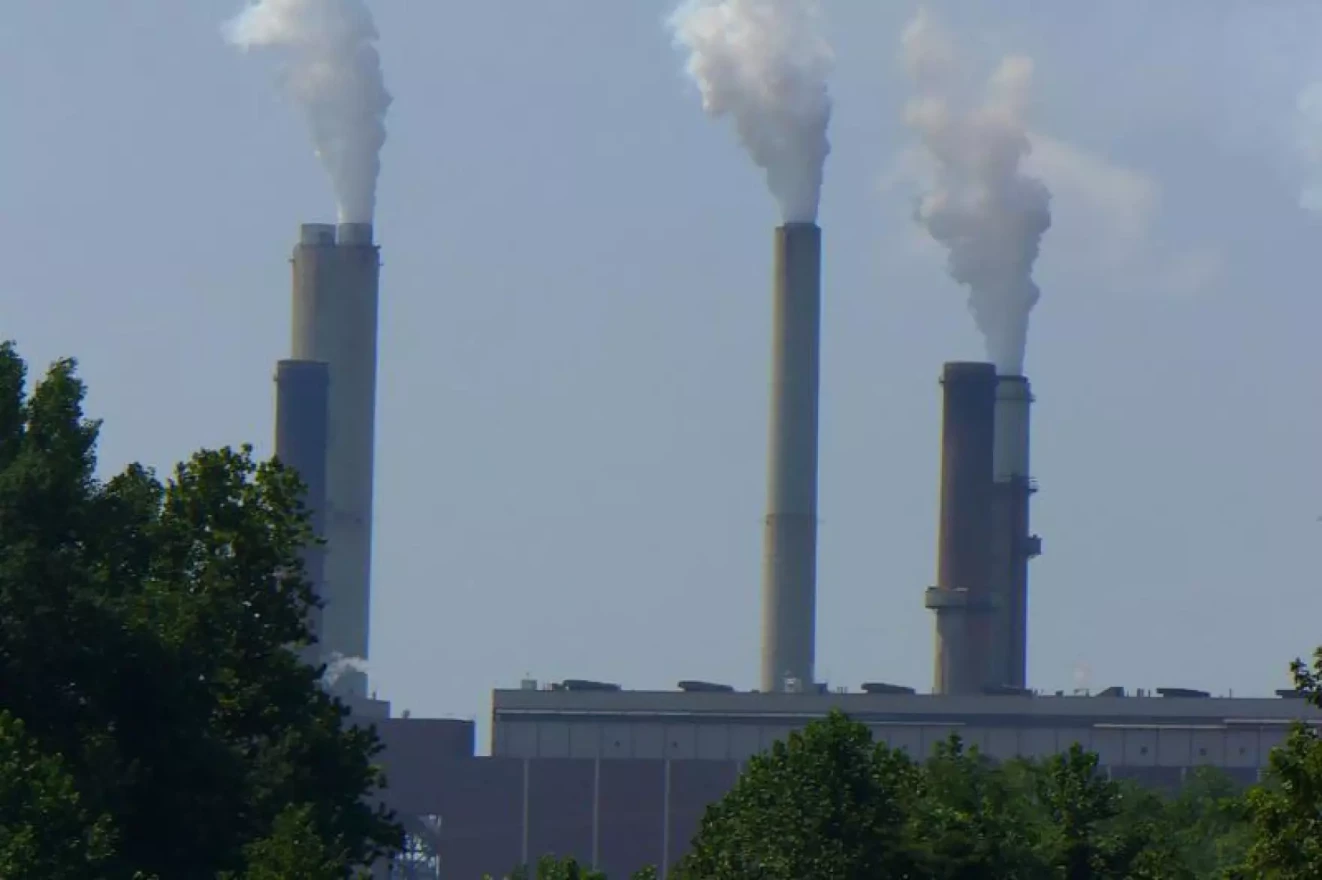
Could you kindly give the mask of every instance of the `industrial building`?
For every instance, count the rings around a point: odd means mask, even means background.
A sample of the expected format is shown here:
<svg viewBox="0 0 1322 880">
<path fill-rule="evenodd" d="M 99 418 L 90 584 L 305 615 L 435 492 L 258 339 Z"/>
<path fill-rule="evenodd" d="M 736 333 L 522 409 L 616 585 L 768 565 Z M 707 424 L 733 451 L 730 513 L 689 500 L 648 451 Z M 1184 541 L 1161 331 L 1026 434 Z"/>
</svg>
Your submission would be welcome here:
<svg viewBox="0 0 1322 880">
<path fill-rule="evenodd" d="M 761 687 L 757 693 L 691 680 L 668 692 L 628 691 L 613 683 L 572 680 L 494 692 L 490 756 L 478 756 L 471 721 L 390 717 L 390 704 L 371 698 L 365 675 L 350 668 L 332 686 L 358 718 L 376 723 L 386 745 L 387 797 L 410 829 L 411 851 L 393 870 L 399 876 L 480 878 L 551 853 L 572 857 L 620 878 L 645 865 L 658 865 L 663 876 L 683 856 L 707 806 L 729 791 L 744 763 L 779 739 L 838 708 L 868 726 L 877 738 L 920 758 L 953 733 L 994 758 L 1045 757 L 1077 743 L 1097 753 L 1107 774 L 1162 785 L 1178 784 L 1194 767 L 1216 765 L 1244 782 L 1255 780 L 1293 720 L 1322 721 L 1322 713 L 1288 692 L 1264 699 L 1228 699 L 1178 687 L 1149 692 L 1111 687 L 1097 694 L 1035 694 L 1026 683 L 1028 566 L 1043 544 L 1030 530 L 1030 386 L 1026 377 L 999 375 L 990 363 L 945 364 L 938 553 L 933 585 L 913 588 L 933 613 L 936 639 L 932 694 L 881 682 L 834 691 L 814 675 L 820 322 L 821 229 L 814 224 L 785 224 L 773 237 L 773 323 L 767 511 L 764 534 Z M 327 543 L 307 549 L 307 572 L 325 602 L 314 663 L 368 656 L 379 255 L 370 225 L 304 225 L 293 256 L 293 356 L 277 365 L 276 454 L 303 475 L 315 530 Z"/>
</svg>

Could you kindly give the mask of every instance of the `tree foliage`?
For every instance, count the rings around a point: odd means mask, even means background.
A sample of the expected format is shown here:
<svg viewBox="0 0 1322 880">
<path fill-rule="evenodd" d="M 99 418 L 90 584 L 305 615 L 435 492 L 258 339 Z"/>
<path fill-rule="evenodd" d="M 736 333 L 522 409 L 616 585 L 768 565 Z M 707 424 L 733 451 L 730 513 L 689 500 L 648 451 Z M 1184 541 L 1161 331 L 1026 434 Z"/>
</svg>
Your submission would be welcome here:
<svg viewBox="0 0 1322 880">
<path fill-rule="evenodd" d="M 92 817 L 84 807 L 73 778 L 58 756 L 44 754 L 26 732 L 22 723 L 7 713 L 0 712 L 0 877 L 40 877 L 52 880 L 80 880 L 101 869 L 110 851 L 111 833 L 107 816 Z"/>
<path fill-rule="evenodd" d="M 310 537 L 296 476 L 273 462 L 257 463 L 248 447 L 198 452 L 164 481 L 136 464 L 104 483 L 95 478 L 98 423 L 83 417 L 84 388 L 71 361 L 59 361 L 27 395 L 24 364 L 9 344 L 0 347 L 0 708 L 23 723 L 3 728 L 8 737 L 21 737 L 46 786 L 41 809 L 89 824 L 85 877 L 210 877 L 270 862 L 272 848 L 317 840 L 340 860 L 340 876 L 398 844 L 401 831 L 371 797 L 384 782 L 373 761 L 380 747 L 373 731 L 345 726 L 346 709 L 319 686 L 320 671 L 304 664 L 294 652 L 311 640 L 306 621 L 315 599 L 301 569 L 299 550 Z M 0 828 L 24 828 L 23 807 L 5 799 Z M 25 845 L 46 857 L 58 857 L 58 831 Z"/>
<path fill-rule="evenodd" d="M 1285 743 L 1270 755 L 1267 783 L 1249 793 L 1248 808 L 1253 831 L 1241 876 L 1277 880 L 1291 880 L 1322 877 L 1322 742 L 1315 727 L 1297 724 L 1291 730 Z M 1298 660 L 1292 666 L 1297 691 L 1313 706 L 1322 706 L 1322 652 L 1322 647 L 1315 653 L 1311 667 Z"/>
<path fill-rule="evenodd" d="M 1173 880 L 1222 876 L 1238 855 L 1234 842 L 1243 840 L 1242 802 L 1227 780 L 1203 773 L 1186 793 L 1169 797 L 1110 780 L 1099 768 L 1096 756 L 1077 747 L 1042 762 L 1015 761 L 997 765 L 953 736 L 921 764 L 873 740 L 867 728 L 836 712 L 753 761 L 725 799 L 710 808 L 680 873 L 685 880 L 797 880 L 801 878 L 948 878 L 952 880 L 1098 880 L 1120 878 Z"/>
<path fill-rule="evenodd" d="M 708 809 L 692 849 L 680 869 L 681 878 L 724 880 L 728 878 L 836 878 L 848 880 L 911 876 L 921 865 L 907 839 L 906 821 L 912 809 L 917 783 L 915 767 L 904 755 L 874 742 L 868 730 L 837 713 L 778 743 L 767 753 L 753 759 L 728 796 Z"/>
</svg>

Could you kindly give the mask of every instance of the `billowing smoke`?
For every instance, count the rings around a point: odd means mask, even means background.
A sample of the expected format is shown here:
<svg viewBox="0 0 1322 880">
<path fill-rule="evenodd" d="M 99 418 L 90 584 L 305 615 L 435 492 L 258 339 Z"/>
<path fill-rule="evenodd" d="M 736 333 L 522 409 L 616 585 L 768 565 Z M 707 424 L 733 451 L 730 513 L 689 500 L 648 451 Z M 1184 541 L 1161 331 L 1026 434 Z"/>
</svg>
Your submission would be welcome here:
<svg viewBox="0 0 1322 880">
<path fill-rule="evenodd" d="M 817 215 L 825 161 L 830 149 L 827 132 L 832 106 L 826 83 L 834 58 L 820 27 L 820 4 L 815 0 L 686 0 L 669 20 L 678 44 L 690 52 L 687 68 L 700 90 L 705 112 L 713 118 L 732 117 L 740 140 L 758 166 L 766 171 L 768 185 L 785 222 L 813 222 Z"/>
<path fill-rule="evenodd" d="M 367 661 L 360 657 L 348 656 L 333 651 L 325 660 L 326 666 L 323 676 L 323 682 L 326 687 L 333 687 L 346 673 L 357 672 L 366 675 L 368 671 Z"/>
<path fill-rule="evenodd" d="M 949 251 L 948 268 L 954 280 L 970 289 L 969 307 L 986 341 L 988 357 L 1003 375 L 1022 374 L 1029 314 L 1041 295 L 1031 276 L 1042 236 L 1050 226 L 1050 194 L 1042 182 L 1022 173 L 1020 163 L 1031 148 L 1024 121 L 1033 66 L 1030 58 L 1005 57 L 986 83 L 981 94 L 966 107 L 956 106 L 957 52 L 925 11 L 920 11 L 903 33 L 903 57 L 917 93 L 907 107 L 906 120 L 919 134 L 936 167 L 935 185 L 919 202 L 915 218 Z"/>
<path fill-rule="evenodd" d="M 384 85 L 379 54 L 374 44 L 379 36 L 364 0 L 255 0 L 225 28 L 229 41 L 242 48 L 272 48 L 286 51 L 290 61 L 283 80 L 295 99 L 303 106 L 309 120 L 316 151 L 331 177 L 338 204 L 340 222 L 369 223 L 373 218 L 381 149 L 386 137 L 384 118 L 392 99 Z"/>
</svg>

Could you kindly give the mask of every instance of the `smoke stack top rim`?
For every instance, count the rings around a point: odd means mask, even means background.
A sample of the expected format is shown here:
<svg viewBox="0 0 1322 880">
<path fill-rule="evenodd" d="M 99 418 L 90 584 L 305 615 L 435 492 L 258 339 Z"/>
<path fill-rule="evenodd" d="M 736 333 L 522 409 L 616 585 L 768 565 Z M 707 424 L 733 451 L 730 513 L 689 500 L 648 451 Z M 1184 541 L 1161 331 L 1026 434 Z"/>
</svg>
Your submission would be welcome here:
<svg viewBox="0 0 1322 880">
<path fill-rule="evenodd" d="M 994 364 L 987 362 L 953 361 L 943 363 L 941 382 L 952 381 L 973 381 L 978 380 L 994 382 L 998 380 Z"/>
<path fill-rule="evenodd" d="M 276 361 L 277 378 L 292 374 L 303 374 L 328 377 L 329 362 L 323 360 L 291 358 Z"/>
<path fill-rule="evenodd" d="M 336 242 L 340 245 L 349 245 L 368 246 L 373 245 L 374 229 L 372 223 L 347 222 L 338 224 L 336 228 Z"/>
<path fill-rule="evenodd" d="M 300 245 L 327 246 L 334 246 L 336 239 L 336 228 L 335 224 L 319 223 L 305 223 L 300 225 L 299 234 L 299 241 Z"/>
<path fill-rule="evenodd" d="M 786 221 L 777 228 L 789 231 L 792 230 L 811 229 L 820 232 L 821 228 L 817 222 L 813 221 Z"/>
</svg>

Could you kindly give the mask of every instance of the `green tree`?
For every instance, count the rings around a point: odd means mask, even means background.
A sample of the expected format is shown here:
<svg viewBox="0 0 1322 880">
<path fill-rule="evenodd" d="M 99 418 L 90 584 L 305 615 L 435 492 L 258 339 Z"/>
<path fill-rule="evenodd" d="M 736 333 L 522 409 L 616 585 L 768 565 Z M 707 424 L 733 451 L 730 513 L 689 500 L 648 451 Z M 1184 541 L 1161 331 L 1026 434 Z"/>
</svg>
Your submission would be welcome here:
<svg viewBox="0 0 1322 880">
<path fill-rule="evenodd" d="M 914 817 L 915 827 L 914 839 L 920 843 L 924 856 L 923 876 L 939 880 L 978 880 L 990 877 L 1018 880 L 1043 876 L 1044 868 L 1036 853 L 1030 788 L 1016 785 L 1013 771 L 1003 770 L 973 748 L 967 749 L 957 735 L 938 745 L 923 767 L 920 796 Z"/>
<path fill-rule="evenodd" d="M 801 880 L 808 877 L 859 880 L 916 876 L 920 863 L 909 838 L 910 819 L 917 790 L 919 771 L 904 754 L 874 743 L 867 728 L 834 711 L 827 719 L 812 724 L 752 760 L 731 791 L 707 811 L 690 852 L 680 867 L 680 876 L 694 880 Z"/>
<path fill-rule="evenodd" d="M 48 880 L 83 880 L 101 870 L 111 850 L 112 830 L 107 816 L 92 818 L 83 806 L 72 777 L 58 757 L 43 754 L 27 734 L 21 722 L 4 712 L 0 712 L 0 877 L 39 877 Z"/>
<path fill-rule="evenodd" d="M 303 664 L 294 651 L 310 643 L 307 621 L 315 600 L 303 574 L 298 552 L 310 537 L 296 476 L 275 463 L 256 463 L 248 447 L 199 452 L 163 483 L 138 465 L 103 483 L 94 478 L 98 424 L 83 417 L 84 388 L 71 361 L 57 362 L 27 396 L 24 364 L 8 343 L 0 347 L 0 707 L 21 720 L 41 753 L 60 757 L 89 816 L 108 816 L 115 829 L 115 848 L 98 877 L 130 878 L 139 872 L 167 877 L 209 877 L 246 868 L 252 845 L 274 836 L 289 805 L 307 805 L 300 819 L 345 856 L 344 874 L 398 845 L 403 832 L 373 799 L 383 780 L 373 761 L 380 748 L 374 732 L 345 726 L 346 709 L 319 686 L 320 671 Z"/>
<path fill-rule="evenodd" d="M 1193 772 L 1173 798 L 1165 803 L 1158 839 L 1168 843 L 1189 876 L 1197 878 L 1220 877 L 1244 860 L 1251 838 L 1252 830 L 1248 820 L 1247 800 L 1244 792 L 1225 773 L 1214 767 L 1200 767 Z"/>
<path fill-rule="evenodd" d="M 346 848 L 324 838 L 318 826 L 314 809 L 310 804 L 287 808 L 275 819 L 270 836 L 254 842 L 245 847 L 246 867 L 241 880 L 340 880 L 345 877 L 350 858 Z M 232 875 L 226 880 L 237 880 L 237 875 Z"/>
<path fill-rule="evenodd" d="M 598 871 L 583 867 L 573 857 L 561 859 L 549 855 L 541 858 L 537 864 L 535 880 L 606 880 L 605 875 Z M 645 868 L 633 873 L 631 880 L 656 880 L 658 874 L 654 868 Z M 524 867 L 511 872 L 509 880 L 528 880 L 530 874 Z"/>
<path fill-rule="evenodd" d="M 1037 773 L 1036 800 L 1044 818 L 1040 836 L 1040 855 L 1058 876 L 1070 880 L 1097 880 L 1145 876 L 1138 869 L 1153 840 L 1156 826 L 1151 820 L 1122 821 L 1126 810 L 1125 789 L 1107 778 L 1099 771 L 1097 755 L 1086 751 L 1076 743 L 1065 752 L 1045 760 Z"/>
<path fill-rule="evenodd" d="M 1246 854 L 1242 876 L 1271 880 L 1291 880 L 1322 877 L 1322 741 L 1314 727 L 1298 723 L 1291 730 L 1285 743 L 1271 752 L 1266 784 L 1255 788 L 1248 795 L 1248 814 L 1253 830 L 1253 838 Z M 1315 652 L 1311 668 L 1298 660 L 1292 666 L 1296 688 L 1311 705 L 1322 706 L 1322 651 Z"/>
</svg>

